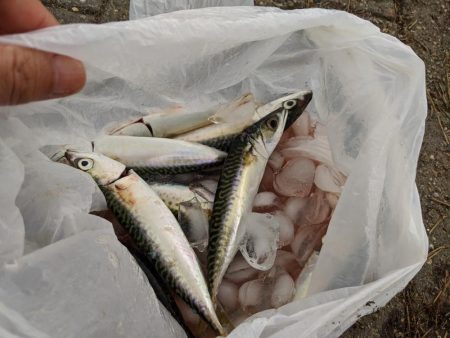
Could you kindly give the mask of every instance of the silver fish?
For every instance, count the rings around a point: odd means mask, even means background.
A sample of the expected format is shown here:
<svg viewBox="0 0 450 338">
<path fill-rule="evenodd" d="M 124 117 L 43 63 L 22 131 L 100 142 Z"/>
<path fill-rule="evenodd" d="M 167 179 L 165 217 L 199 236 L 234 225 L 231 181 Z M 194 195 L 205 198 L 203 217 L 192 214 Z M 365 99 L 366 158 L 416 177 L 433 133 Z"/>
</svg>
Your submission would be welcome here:
<svg viewBox="0 0 450 338">
<path fill-rule="evenodd" d="M 311 91 L 302 91 L 282 97 L 259 107 L 247 105 L 245 110 L 241 106 L 241 110 L 230 113 L 232 117 L 228 117 L 223 123 L 219 122 L 215 124 L 202 128 L 177 136 L 176 139 L 194 142 L 198 142 L 224 151 L 228 151 L 230 145 L 234 138 L 240 134 L 245 129 L 274 111 L 281 108 L 283 102 L 290 100 L 297 100 L 300 109 L 304 109 L 311 100 Z"/>
<path fill-rule="evenodd" d="M 246 94 L 238 99 L 222 107 L 199 112 L 170 112 L 166 111 L 153 113 L 126 123 L 110 131 L 108 134 L 113 135 L 120 135 L 152 137 L 171 137 L 188 132 L 192 130 L 212 124 L 216 118 L 214 116 L 221 113 L 224 110 L 232 110 L 252 98 L 251 94 Z"/>
<path fill-rule="evenodd" d="M 85 153 L 67 150 L 65 156 L 70 164 L 92 176 L 104 194 L 109 207 L 131 236 L 138 247 L 152 263 L 156 271 L 169 286 L 210 324 L 213 329 L 224 336 L 225 332 L 217 317 L 200 267 L 196 256 L 174 216 L 154 191 L 132 170 L 127 170 L 124 165 L 100 154 L 92 153 Z"/>
<path fill-rule="evenodd" d="M 88 151 L 96 152 L 123 163 L 126 167 L 135 170 L 141 177 L 152 177 L 158 175 L 166 175 L 181 174 L 201 171 L 219 167 L 223 162 L 226 156 L 225 152 L 198 143 L 164 138 L 127 136 L 114 136 L 106 135 L 98 138 L 91 142 L 91 147 Z M 64 162 L 64 154 L 67 149 L 86 151 L 85 147 L 81 148 L 75 145 L 60 145 L 55 153 L 50 158 L 55 161 Z M 52 150 L 56 147 L 52 145 Z"/>
<path fill-rule="evenodd" d="M 100 153 L 124 164 L 128 168 L 135 170 L 139 175 L 145 177 L 160 174 L 180 174 L 199 171 L 220 166 L 223 162 L 226 156 L 225 152 L 200 144 L 186 141 L 152 137 L 153 138 L 129 136 L 108 136 L 107 135 L 98 138 L 92 142 L 92 152 Z M 71 146 L 66 146 L 64 150 L 68 148 L 75 149 Z"/>
<path fill-rule="evenodd" d="M 214 113 L 214 111 L 203 111 L 205 112 L 182 113 L 153 113 L 130 122 L 113 130 L 108 134 L 113 135 L 140 136 L 143 137 L 171 137 L 180 134 L 208 125 L 212 123 L 209 119 Z"/>
<path fill-rule="evenodd" d="M 290 126 L 301 114 L 304 109 L 304 102 L 311 100 L 312 92 L 297 98 L 284 101 L 279 108 L 243 131 L 232 143 L 221 174 L 216 192 L 212 215 L 210 223 L 208 252 L 207 275 L 208 285 L 213 302 L 215 304 L 219 286 L 230 263 L 233 259 L 238 249 L 239 242 L 245 230 L 239 226 L 244 215 L 251 211 L 252 204 L 262 178 L 268 159 L 278 143 L 284 130 Z"/>
</svg>

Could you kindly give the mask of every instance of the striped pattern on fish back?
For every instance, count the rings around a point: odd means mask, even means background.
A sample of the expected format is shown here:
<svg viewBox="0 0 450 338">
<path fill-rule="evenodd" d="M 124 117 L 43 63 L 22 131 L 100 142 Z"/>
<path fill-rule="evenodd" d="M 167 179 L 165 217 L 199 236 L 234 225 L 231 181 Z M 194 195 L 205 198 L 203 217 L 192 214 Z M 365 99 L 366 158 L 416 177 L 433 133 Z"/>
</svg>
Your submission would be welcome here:
<svg viewBox="0 0 450 338">
<path fill-rule="evenodd" d="M 186 165 L 180 164 L 162 167 L 129 167 L 132 169 L 140 176 L 145 179 L 154 177 L 154 175 L 170 175 L 190 173 L 218 167 L 223 163 L 224 159 L 218 159 L 214 161 L 190 165 Z"/>
<path fill-rule="evenodd" d="M 192 308 L 197 310 L 202 317 L 207 321 L 210 322 L 209 318 L 207 318 L 207 310 L 202 304 L 191 297 L 184 291 L 186 288 L 181 281 L 177 279 L 165 265 L 160 254 L 156 249 L 154 243 L 145 235 L 145 231 L 139 226 L 139 220 L 124 206 L 122 202 L 110 188 L 100 186 L 109 207 L 113 212 L 121 224 L 127 231 L 137 246 L 151 262 L 154 266 L 156 271 L 165 282 Z"/>
<path fill-rule="evenodd" d="M 245 155 L 249 147 L 249 143 L 247 140 L 247 135 L 241 135 L 241 137 L 233 142 L 231 151 L 226 159 L 218 185 L 215 197 L 213 209 L 210 224 L 209 241 L 207 262 L 208 266 L 208 285 L 211 294 L 214 290 L 214 284 L 220 273 L 219 270 L 225 258 L 227 245 L 230 236 L 229 234 L 232 230 L 229 225 L 229 220 L 235 218 L 231 213 L 232 204 L 236 203 L 236 193 L 244 167 Z M 213 301 L 216 296 L 212 293 Z"/>
<path fill-rule="evenodd" d="M 221 136 L 204 140 L 199 141 L 201 144 L 218 149 L 223 151 L 228 152 L 229 149 L 233 141 L 236 137 L 236 136 L 240 134 L 232 134 L 234 135 Z"/>
<path fill-rule="evenodd" d="M 143 230 L 139 225 L 139 221 L 137 219 L 124 205 L 111 188 L 103 186 L 99 186 L 105 197 L 108 206 L 112 211 L 119 221 L 121 225 L 125 228 L 137 246 L 141 251 L 146 253 L 152 250 L 151 245 L 148 239 L 147 239 Z"/>
</svg>

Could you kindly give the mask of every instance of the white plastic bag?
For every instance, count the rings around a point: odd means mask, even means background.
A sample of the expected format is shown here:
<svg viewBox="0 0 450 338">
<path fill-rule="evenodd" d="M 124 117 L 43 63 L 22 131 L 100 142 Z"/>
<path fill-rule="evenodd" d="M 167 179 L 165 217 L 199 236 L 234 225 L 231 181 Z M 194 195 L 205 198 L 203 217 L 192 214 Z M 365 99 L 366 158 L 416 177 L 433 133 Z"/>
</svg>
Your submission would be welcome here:
<svg viewBox="0 0 450 338">
<path fill-rule="evenodd" d="M 253 6 L 254 0 L 130 0 L 130 20 L 138 19 L 159 14 L 167 13 L 175 11 L 210 7 L 239 6 Z"/>
<path fill-rule="evenodd" d="M 344 12 L 315 9 L 286 11 L 270 8 L 246 7 L 224 7 L 180 11 L 139 20 L 101 25 L 73 25 L 54 27 L 31 33 L 0 37 L 0 43 L 12 43 L 73 56 L 83 61 L 88 68 L 88 84 L 81 93 L 68 98 L 0 109 L 0 154 L 0 168 L 3 174 L 0 213 L 0 238 L 14 234 L 1 251 L 0 261 L 24 261 L 45 272 L 45 262 L 34 258 L 43 250 L 56 253 L 75 237 L 90 237 L 95 229 L 104 229 L 105 222 L 85 215 L 93 204 L 100 205 L 104 202 L 93 181 L 75 169 L 48 161 L 37 149 L 48 144 L 84 143 L 98 135 L 106 124 L 145 114 L 150 107 L 165 107 L 181 103 L 188 110 L 200 109 L 230 100 L 250 90 L 260 102 L 266 102 L 286 93 L 311 88 L 315 94 L 308 109 L 314 118 L 326 124 L 334 162 L 348 178 L 324 240 L 324 244 L 314 270 L 308 297 L 277 309 L 260 312 L 232 331 L 231 337 L 337 337 L 360 317 L 382 306 L 401 290 L 418 271 L 426 259 L 428 243 L 422 220 L 419 198 L 414 180 L 426 112 L 424 64 L 411 49 L 368 22 Z M 41 337 L 40 333 L 53 335 L 53 327 L 45 322 L 53 320 L 53 312 L 37 317 L 27 309 L 31 304 L 8 297 L 10 273 L 5 267 L 0 273 L 0 313 L 14 312 L 20 320 L 0 322 L 5 333 L 28 332 L 29 337 Z M 103 336 L 96 326 L 80 319 L 78 326 L 86 326 L 86 331 L 77 331 L 71 326 L 65 326 L 61 335 Z M 104 271 L 87 264 L 77 266 L 78 282 L 99 278 Z M 111 292 L 108 304 L 120 314 L 127 310 L 128 302 Z M 148 323 L 144 320 L 127 327 L 126 337 L 138 337 Z M 127 290 L 137 283 L 146 288 L 138 273 L 126 277 Z M 29 292 L 43 289 L 39 279 L 27 285 Z M 55 273 L 53 283 L 67 284 L 67 276 Z M 102 312 L 104 304 L 91 307 L 94 313 Z M 79 314 L 82 310 L 77 303 L 69 310 Z M 127 271 L 127 267 L 119 266 L 118 277 Z M 26 243 L 28 255 L 21 257 Z M 174 336 L 177 331 L 167 332 L 166 337 Z M 71 302 L 63 296 L 58 302 Z M 135 306 L 144 306 L 139 298 Z M 117 279 L 110 282 L 112 291 Z M 18 214 L 14 200 L 23 218 Z"/>
</svg>

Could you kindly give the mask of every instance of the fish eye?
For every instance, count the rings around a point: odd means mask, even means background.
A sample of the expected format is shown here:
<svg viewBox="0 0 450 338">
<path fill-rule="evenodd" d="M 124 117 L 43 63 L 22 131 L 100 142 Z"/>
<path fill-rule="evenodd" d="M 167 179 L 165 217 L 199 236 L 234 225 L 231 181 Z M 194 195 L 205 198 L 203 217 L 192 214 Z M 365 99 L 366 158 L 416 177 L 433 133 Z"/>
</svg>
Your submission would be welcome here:
<svg viewBox="0 0 450 338">
<path fill-rule="evenodd" d="M 291 109 L 296 106 L 297 103 L 296 100 L 290 100 L 283 102 L 283 107 L 286 109 Z"/>
<path fill-rule="evenodd" d="M 84 159 L 80 159 L 77 163 L 78 168 L 84 171 L 86 171 L 92 168 L 94 163 L 93 159 L 85 158 Z"/>
<path fill-rule="evenodd" d="M 273 130 L 275 130 L 278 126 L 278 119 L 276 117 L 272 117 L 274 118 L 269 119 L 266 124 L 267 124 L 267 126 Z"/>
</svg>

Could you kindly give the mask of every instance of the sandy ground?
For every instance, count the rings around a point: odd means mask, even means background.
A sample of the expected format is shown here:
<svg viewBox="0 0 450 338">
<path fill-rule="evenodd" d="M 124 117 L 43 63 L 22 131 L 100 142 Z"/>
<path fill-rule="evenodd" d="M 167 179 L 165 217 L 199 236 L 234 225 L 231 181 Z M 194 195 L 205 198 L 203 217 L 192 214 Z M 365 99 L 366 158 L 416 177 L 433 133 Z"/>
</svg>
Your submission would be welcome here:
<svg viewBox="0 0 450 338">
<path fill-rule="evenodd" d="M 450 0 L 337 0 L 327 1 L 313 0 L 290 0 L 286 1 L 264 0 L 255 0 L 256 5 L 277 7 L 288 9 L 315 7 L 332 8 L 346 10 L 371 21 L 383 31 L 395 36 L 408 45 L 423 59 L 426 65 L 429 109 L 426 125 L 426 131 L 419 162 L 417 177 L 417 183 L 421 197 L 424 222 L 430 239 L 429 258 L 424 267 L 403 292 L 398 295 L 383 308 L 361 319 L 342 336 L 345 337 L 450 337 L 450 302 L 449 298 L 450 280 L 450 226 L 449 175 L 450 159 L 449 155 L 450 87 Z M 94 23 L 122 20 L 128 19 L 128 0 L 44 0 L 43 2 L 55 15 L 61 23 L 87 22 Z"/>
</svg>

